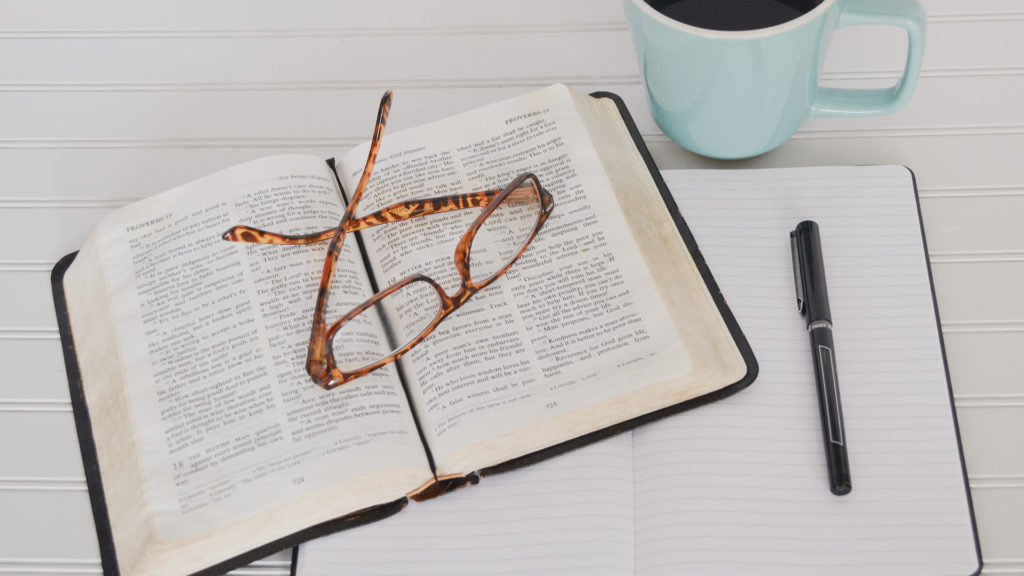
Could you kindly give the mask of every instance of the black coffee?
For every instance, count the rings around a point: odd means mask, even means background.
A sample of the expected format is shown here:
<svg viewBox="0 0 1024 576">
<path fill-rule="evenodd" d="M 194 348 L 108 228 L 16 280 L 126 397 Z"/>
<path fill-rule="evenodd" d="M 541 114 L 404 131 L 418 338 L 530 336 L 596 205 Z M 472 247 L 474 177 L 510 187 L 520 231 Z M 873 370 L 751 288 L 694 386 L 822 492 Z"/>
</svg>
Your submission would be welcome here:
<svg viewBox="0 0 1024 576">
<path fill-rule="evenodd" d="M 650 6 L 669 17 L 682 23 L 701 28 L 728 31 L 754 30 L 774 26 L 796 18 L 808 12 L 820 4 L 824 0 L 645 0 Z"/>
</svg>

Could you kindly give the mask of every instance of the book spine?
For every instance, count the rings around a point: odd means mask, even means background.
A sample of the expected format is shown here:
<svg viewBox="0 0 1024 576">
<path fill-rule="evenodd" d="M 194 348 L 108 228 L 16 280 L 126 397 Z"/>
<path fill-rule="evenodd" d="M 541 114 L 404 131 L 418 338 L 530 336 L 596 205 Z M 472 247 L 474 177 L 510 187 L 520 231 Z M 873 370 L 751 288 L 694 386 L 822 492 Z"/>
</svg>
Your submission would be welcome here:
<svg viewBox="0 0 1024 576">
<path fill-rule="evenodd" d="M 408 498 L 419 502 L 429 500 L 450 492 L 457 490 L 465 486 L 478 484 L 479 480 L 478 474 L 474 472 L 466 475 L 448 475 L 439 477 L 427 482 L 411 492 L 407 494 Z"/>
</svg>

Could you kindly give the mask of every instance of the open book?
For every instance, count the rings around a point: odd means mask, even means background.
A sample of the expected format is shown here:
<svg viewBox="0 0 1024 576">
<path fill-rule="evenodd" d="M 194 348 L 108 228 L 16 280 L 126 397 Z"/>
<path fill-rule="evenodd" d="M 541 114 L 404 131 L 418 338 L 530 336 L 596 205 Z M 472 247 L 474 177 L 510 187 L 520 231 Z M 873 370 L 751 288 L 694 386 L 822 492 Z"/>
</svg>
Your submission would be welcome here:
<svg viewBox="0 0 1024 576">
<path fill-rule="evenodd" d="M 534 172 L 555 200 L 554 212 L 528 249 L 505 275 L 482 291 L 397 362 L 328 392 L 316 387 L 304 369 L 313 305 L 325 257 L 326 245 L 272 246 L 223 242 L 221 233 L 238 223 L 294 235 L 335 227 L 361 174 L 368 145 L 357 147 L 333 165 L 309 156 L 278 156 L 249 162 L 123 208 L 106 217 L 77 255 L 64 258 L 54 271 L 54 293 L 105 572 L 133 575 L 217 573 L 310 537 L 393 514 L 412 498 L 437 495 L 493 471 L 519 466 L 674 411 L 734 392 L 754 379 L 757 364 L 619 100 L 609 95 L 591 97 L 554 86 L 431 124 L 386 136 L 358 212 L 368 213 L 401 201 L 502 187 L 519 173 Z M 451 294 L 457 281 L 452 254 L 468 210 L 363 229 L 359 242 L 344 243 L 326 312 L 330 323 L 383 287 L 414 272 L 430 276 Z M 365 345 L 379 347 L 390 331 L 403 331 L 401 316 L 385 315 L 360 327 Z"/>
<path fill-rule="evenodd" d="M 315 540 L 298 547 L 295 576 L 373 575 L 466 576 L 505 574 L 555 574 L 567 576 L 772 575 L 828 575 L 969 576 L 980 572 L 981 560 L 938 327 L 912 174 L 900 165 L 756 170 L 676 170 L 663 174 L 759 358 L 758 384 L 748 390 L 680 417 L 662 420 L 537 465 L 489 479 L 487 489 L 461 491 L 362 529 Z M 804 218 L 819 222 L 835 327 L 836 352 L 853 483 L 852 493 L 839 497 L 830 493 L 806 322 L 796 309 L 788 232 Z"/>
</svg>

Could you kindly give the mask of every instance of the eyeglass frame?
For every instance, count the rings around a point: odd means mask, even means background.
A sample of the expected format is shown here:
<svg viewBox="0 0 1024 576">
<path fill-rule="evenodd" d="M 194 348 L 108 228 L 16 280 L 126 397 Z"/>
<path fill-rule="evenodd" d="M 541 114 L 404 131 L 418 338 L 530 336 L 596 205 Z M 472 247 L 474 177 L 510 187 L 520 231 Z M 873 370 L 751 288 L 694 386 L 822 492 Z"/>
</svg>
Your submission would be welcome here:
<svg viewBox="0 0 1024 576">
<path fill-rule="evenodd" d="M 354 214 L 367 185 L 374 166 L 393 97 L 390 89 L 382 96 L 370 148 L 359 183 L 337 227 L 309 234 L 297 235 L 278 234 L 243 225 L 233 227 L 221 236 L 226 241 L 286 245 L 308 244 L 330 239 L 315 307 L 305 370 L 317 385 L 326 390 L 331 390 L 394 362 L 426 338 L 445 319 L 458 309 L 476 293 L 505 274 L 530 245 L 554 208 L 554 199 L 533 173 L 522 173 L 503 188 L 396 203 L 358 219 Z M 423 274 L 411 274 L 372 296 L 349 311 L 327 328 L 325 319 L 327 302 L 345 235 L 376 226 L 439 213 L 478 207 L 484 207 L 455 247 L 454 263 L 461 282 L 459 290 L 450 297 L 435 280 Z M 416 282 L 425 282 L 435 289 L 440 301 L 438 314 L 421 332 L 383 358 L 353 371 L 343 371 L 338 367 L 334 356 L 333 337 L 347 323 L 392 294 Z M 480 282 L 473 282 L 470 272 L 470 249 L 477 232 L 491 214 L 506 200 L 521 190 L 530 181 L 540 202 L 540 211 L 533 230 L 515 255 L 500 269 Z"/>
</svg>

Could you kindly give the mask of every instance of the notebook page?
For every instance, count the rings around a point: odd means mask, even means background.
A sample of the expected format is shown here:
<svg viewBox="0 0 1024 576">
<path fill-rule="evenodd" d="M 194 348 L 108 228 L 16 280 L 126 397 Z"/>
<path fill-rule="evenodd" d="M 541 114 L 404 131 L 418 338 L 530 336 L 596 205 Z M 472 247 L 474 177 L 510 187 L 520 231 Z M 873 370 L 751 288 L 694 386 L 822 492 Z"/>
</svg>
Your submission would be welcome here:
<svg viewBox="0 0 1024 576">
<path fill-rule="evenodd" d="M 604 574 L 632 575 L 634 570 L 633 467 L 631 439 L 627 433 L 521 469 L 481 479 L 480 485 L 468 487 L 427 502 L 411 502 L 408 507 L 391 518 L 302 544 L 296 566 L 296 576 L 378 575 L 402 575 L 487 576 L 530 574 L 579 575 Z"/>
<path fill-rule="evenodd" d="M 970 574 L 979 569 L 910 172 L 900 166 L 746 171 L 669 171 L 665 178 L 758 359 L 761 373 L 752 387 L 730 398 L 635 431 L 638 574 Z M 838 498 L 829 489 L 806 322 L 796 310 L 789 233 L 804 218 L 819 222 L 833 317 L 836 359 L 852 475 L 853 493 Z"/>
</svg>

